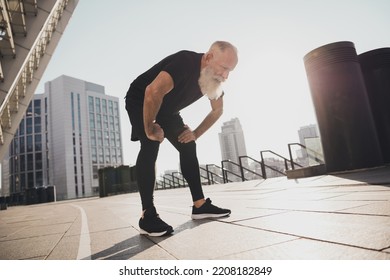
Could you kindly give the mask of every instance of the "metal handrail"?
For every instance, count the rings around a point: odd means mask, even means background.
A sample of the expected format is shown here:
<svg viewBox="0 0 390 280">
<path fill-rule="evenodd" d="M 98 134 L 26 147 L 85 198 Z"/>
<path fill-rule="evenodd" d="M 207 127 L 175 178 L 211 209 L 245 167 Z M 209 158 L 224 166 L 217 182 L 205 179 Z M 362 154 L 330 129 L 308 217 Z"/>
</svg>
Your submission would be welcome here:
<svg viewBox="0 0 390 280">
<path fill-rule="evenodd" d="M 207 175 L 208 176 L 204 176 L 200 171 L 200 177 L 207 180 L 207 184 L 210 185 L 211 185 L 211 183 L 209 177 L 208 171 L 204 168 L 200 166 L 199 169 L 205 171 Z"/>
<path fill-rule="evenodd" d="M 223 170 L 222 167 L 219 166 L 214 164 L 207 164 L 206 167 L 207 177 L 209 184 L 210 185 L 215 183 L 217 181 L 214 181 L 214 176 L 218 178 L 223 180 L 223 182 L 225 182 L 223 176 L 221 177 L 220 175 L 209 170 L 209 167 L 216 167 L 222 171 L 222 175 L 223 174 Z M 217 183 L 219 183 L 218 180 Z M 211 174 L 211 179 L 210 177 Z"/>
<path fill-rule="evenodd" d="M 245 170 L 261 177 L 264 178 L 264 174 L 260 174 L 249 169 L 243 166 L 242 162 L 242 158 L 248 158 L 260 164 L 260 166 L 261 168 L 264 163 L 253 158 L 249 156 L 239 156 L 239 163 L 241 167 L 241 175 L 244 182 L 246 180 L 245 176 L 244 171 Z"/>
<path fill-rule="evenodd" d="M 263 153 L 264 153 L 268 152 L 273 154 L 277 156 L 278 157 L 282 158 L 284 161 L 286 170 L 288 170 L 288 166 L 287 162 L 289 161 L 288 159 L 270 150 L 263 150 L 265 151 L 260 151 L 261 160 L 263 163 L 262 168 L 262 172 L 264 176 L 263 178 L 266 179 L 266 172 L 265 167 L 267 167 L 272 170 L 276 172 L 285 176 L 288 175 L 284 172 L 282 172 L 279 170 L 270 166 L 266 165 L 264 160 Z"/>
<path fill-rule="evenodd" d="M 173 183 L 173 188 L 174 186 L 174 182 L 165 176 L 165 175 L 169 175 L 170 174 L 166 174 L 163 176 L 162 176 L 164 187 L 165 188 L 166 188 L 167 182 L 168 181 L 169 188 L 172 188 L 172 184 L 170 183 Z"/>
<path fill-rule="evenodd" d="M 224 167 L 224 163 L 230 163 L 234 165 L 239 167 L 241 170 L 241 166 L 238 164 L 230 160 L 222 160 L 221 162 L 223 174 L 224 182 L 225 183 L 230 182 L 228 181 L 232 182 L 232 181 L 228 179 L 228 173 L 229 173 L 237 177 L 241 178 L 242 181 L 243 179 L 240 174 L 237 174 L 230 170 L 228 170 Z"/>
<path fill-rule="evenodd" d="M 163 177 L 164 178 L 168 180 L 173 184 L 171 185 L 170 183 L 170 186 L 174 188 L 176 187 L 175 178 L 172 174 L 164 174 Z M 169 177 L 171 178 L 166 178 Z"/>
<path fill-rule="evenodd" d="M 263 150 L 265 151 L 260 151 L 261 161 L 255 159 L 247 155 L 243 156 L 239 156 L 239 163 L 229 160 L 222 160 L 221 163 L 222 167 L 214 164 L 207 164 L 206 168 L 200 167 L 199 168 L 207 173 L 207 177 L 201 174 L 200 173 L 201 178 L 207 179 L 209 185 L 221 182 L 215 180 L 214 178 L 222 179 L 223 183 L 233 182 L 228 175 L 230 174 L 235 176 L 239 178 L 243 181 L 246 181 L 245 174 L 244 170 L 253 174 L 262 177 L 263 179 L 267 179 L 266 168 L 270 169 L 282 175 L 286 176 L 286 173 L 266 164 L 265 163 L 263 153 L 269 152 L 283 159 L 285 163 L 286 170 L 288 170 L 288 162 L 291 162 L 292 167 L 299 164 L 294 162 L 270 150 Z M 163 180 L 162 184 L 164 189 L 168 184 L 171 188 L 173 182 L 173 188 L 177 184 L 180 188 L 180 179 L 185 185 L 186 181 L 181 177 L 174 176 L 178 174 L 182 176 L 182 173 L 178 172 L 174 172 L 171 174 L 166 174 L 162 176 Z M 263 173 L 261 174 L 243 166 L 242 159 L 247 158 L 259 164 Z M 239 167 L 240 171 L 240 175 L 224 167 L 227 162 L 235 166 Z M 210 167 L 215 167 L 221 170 L 222 176 L 210 170 Z M 167 176 L 171 177 L 172 179 L 167 178 Z M 298 143 L 294 143 L 290 145 L 297 144 Z M 290 152 L 290 158 L 292 157 Z"/>
<path fill-rule="evenodd" d="M 292 145 L 297 145 L 311 152 L 316 155 L 322 156 L 323 155 L 311 149 L 306 147 L 305 145 L 298 143 L 289 143 L 288 146 L 289 154 L 291 162 L 291 166 L 294 171 L 295 167 L 294 165 L 298 165 L 299 167 L 303 167 L 303 166 L 299 164 L 294 162 L 293 160 L 291 148 Z M 315 157 L 311 159 L 314 159 L 317 163 L 322 164 L 325 162 L 321 160 L 317 157 Z"/>
<path fill-rule="evenodd" d="M 172 175 L 170 175 L 174 178 L 172 179 L 177 179 L 177 183 L 179 187 L 183 186 L 184 188 L 186 185 L 186 180 L 184 178 L 183 174 L 180 172 L 172 172 Z M 180 175 L 178 177 L 174 175 L 176 174 Z M 181 186 L 180 182 L 180 180 L 183 184 Z"/>
<path fill-rule="evenodd" d="M 158 191 L 160 185 L 161 187 L 161 188 L 165 189 L 165 187 L 161 181 L 161 180 L 156 181 L 158 180 L 156 180 L 155 186 Z"/>
</svg>

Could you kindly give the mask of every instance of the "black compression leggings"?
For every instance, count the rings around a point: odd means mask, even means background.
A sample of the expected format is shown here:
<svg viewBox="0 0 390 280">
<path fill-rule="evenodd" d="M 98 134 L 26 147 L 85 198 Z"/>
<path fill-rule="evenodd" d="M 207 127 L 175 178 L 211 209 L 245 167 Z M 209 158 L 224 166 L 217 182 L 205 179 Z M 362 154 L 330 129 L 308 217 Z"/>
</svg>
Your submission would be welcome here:
<svg viewBox="0 0 390 280">
<path fill-rule="evenodd" d="M 200 177 L 199 165 L 196 152 L 196 142 L 194 141 L 184 144 L 177 141 L 178 137 L 181 132 L 184 131 L 184 124 L 180 115 L 175 115 L 167 118 L 157 119 L 157 121 L 164 131 L 165 138 L 178 150 L 180 157 L 180 165 L 182 173 L 189 186 L 193 202 L 203 198 L 204 198 Z M 142 144 L 137 158 L 136 169 L 137 181 L 141 198 L 142 206 L 143 210 L 150 208 L 154 206 L 153 197 L 156 177 L 155 164 L 159 150 L 160 142 L 150 140 L 146 136 L 143 127 L 143 123 L 139 118 L 139 114 L 133 114 L 129 113 L 130 118 L 133 128 L 133 135 L 136 134 Z"/>
</svg>

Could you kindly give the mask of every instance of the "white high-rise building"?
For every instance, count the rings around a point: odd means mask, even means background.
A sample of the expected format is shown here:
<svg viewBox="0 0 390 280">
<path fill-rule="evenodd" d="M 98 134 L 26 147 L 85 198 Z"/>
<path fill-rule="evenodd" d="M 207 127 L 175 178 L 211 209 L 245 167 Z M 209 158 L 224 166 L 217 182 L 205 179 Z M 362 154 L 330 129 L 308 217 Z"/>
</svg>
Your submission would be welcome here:
<svg viewBox="0 0 390 280">
<path fill-rule="evenodd" d="M 9 155 L 3 160 L 3 187 L 9 186 L 9 194 L 18 193 L 30 188 L 51 185 L 56 185 L 57 200 L 89 196 L 97 194 L 99 185 L 98 178 L 98 169 L 108 166 L 118 166 L 123 164 L 119 109 L 119 101 L 117 97 L 106 95 L 104 86 L 66 76 L 61 76 L 45 84 L 45 92 L 34 96 L 10 146 Z"/>
<path fill-rule="evenodd" d="M 231 120 L 223 123 L 219 137 L 221 151 L 222 161 L 229 160 L 236 164 L 227 164 L 227 169 L 236 174 L 240 174 L 240 170 L 237 164 L 239 164 L 239 157 L 247 155 L 245 142 L 244 135 L 241 125 L 238 118 L 235 118 Z M 247 168 L 247 159 L 243 159 L 243 163 Z"/>
</svg>

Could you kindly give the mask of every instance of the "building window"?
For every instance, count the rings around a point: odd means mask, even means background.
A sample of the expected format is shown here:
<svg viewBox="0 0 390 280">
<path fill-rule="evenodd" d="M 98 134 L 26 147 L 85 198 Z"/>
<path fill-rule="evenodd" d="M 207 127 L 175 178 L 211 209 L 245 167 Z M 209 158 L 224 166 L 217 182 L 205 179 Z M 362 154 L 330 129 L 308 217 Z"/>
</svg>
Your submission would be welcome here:
<svg viewBox="0 0 390 280">
<path fill-rule="evenodd" d="M 35 166 L 36 170 L 40 170 L 43 169 L 42 154 L 43 153 L 36 153 L 35 156 Z"/>
<path fill-rule="evenodd" d="M 34 102 L 34 116 L 41 116 L 41 100 L 39 99 L 35 99 Z"/>
<path fill-rule="evenodd" d="M 114 117 L 113 116 L 109 116 L 110 128 L 111 131 L 114 131 Z"/>
<path fill-rule="evenodd" d="M 77 94 L 77 98 L 78 114 L 78 119 L 79 133 L 81 134 L 82 131 L 81 126 L 81 109 L 80 98 L 80 94 Z"/>
<path fill-rule="evenodd" d="M 26 132 L 27 136 L 28 134 L 32 134 L 33 130 L 33 122 L 31 117 L 28 117 L 26 120 Z"/>
<path fill-rule="evenodd" d="M 41 133 L 41 117 L 35 117 L 34 120 L 34 132 L 37 133 Z"/>
<path fill-rule="evenodd" d="M 36 179 L 36 186 L 43 186 L 43 175 L 42 171 L 39 171 L 35 173 Z"/>
<path fill-rule="evenodd" d="M 97 165 L 93 165 L 93 179 L 98 179 L 98 166 Z"/>
<path fill-rule="evenodd" d="M 105 147 L 109 147 L 110 146 L 109 137 L 109 133 L 108 131 L 104 131 L 104 145 Z"/>
<path fill-rule="evenodd" d="M 28 135 L 30 136 L 27 136 L 27 152 L 30 153 L 28 152 L 33 152 L 33 139 L 32 135 Z"/>
<path fill-rule="evenodd" d="M 75 93 L 71 92 L 71 107 L 72 123 L 72 129 L 74 132 L 75 128 L 75 118 L 74 103 L 74 94 Z"/>
<path fill-rule="evenodd" d="M 108 107 L 109 115 L 113 115 L 114 114 L 113 111 L 113 101 L 109 100 L 108 103 Z"/>
<path fill-rule="evenodd" d="M 42 138 L 41 134 L 36 134 L 35 137 L 35 151 L 42 151 Z"/>
<path fill-rule="evenodd" d="M 107 114 L 107 101 L 104 99 L 102 99 L 102 108 L 103 114 Z"/>
<path fill-rule="evenodd" d="M 25 131 L 25 121 L 23 118 L 20 123 L 18 131 L 19 131 L 19 135 L 22 135 L 20 136 L 24 135 Z"/>
<path fill-rule="evenodd" d="M 31 117 L 32 115 L 32 103 L 31 101 L 27 109 L 26 114 L 27 117 Z"/>
<path fill-rule="evenodd" d="M 21 172 L 25 172 L 26 171 L 25 156 L 26 155 L 20 155 L 20 170 Z"/>
<path fill-rule="evenodd" d="M 95 118 L 94 113 L 91 113 L 89 114 L 90 118 L 90 129 L 95 129 Z"/>
<path fill-rule="evenodd" d="M 94 101 L 93 97 L 89 96 L 88 98 L 89 108 L 89 112 L 94 112 Z"/>
<path fill-rule="evenodd" d="M 34 173 L 30 172 L 28 173 L 27 174 L 27 188 L 33 188 L 34 186 Z"/>
<path fill-rule="evenodd" d="M 96 121 L 97 129 L 102 129 L 101 115 L 99 114 L 97 114 L 96 117 Z"/>
<path fill-rule="evenodd" d="M 98 147 L 102 147 L 103 145 L 103 140 L 102 131 L 97 131 L 98 146 Z"/>
<path fill-rule="evenodd" d="M 119 116 L 119 113 L 118 102 L 114 102 L 114 110 L 115 116 Z"/>
<path fill-rule="evenodd" d="M 28 154 L 27 157 L 27 171 L 33 171 L 34 169 L 34 163 L 33 154 Z"/>
<path fill-rule="evenodd" d="M 103 115 L 103 127 L 106 131 L 107 130 L 109 129 L 108 120 L 108 116 L 107 115 Z"/>
<path fill-rule="evenodd" d="M 101 111 L 100 102 L 100 98 L 95 98 L 96 109 L 96 113 L 99 113 L 100 115 Z"/>
</svg>

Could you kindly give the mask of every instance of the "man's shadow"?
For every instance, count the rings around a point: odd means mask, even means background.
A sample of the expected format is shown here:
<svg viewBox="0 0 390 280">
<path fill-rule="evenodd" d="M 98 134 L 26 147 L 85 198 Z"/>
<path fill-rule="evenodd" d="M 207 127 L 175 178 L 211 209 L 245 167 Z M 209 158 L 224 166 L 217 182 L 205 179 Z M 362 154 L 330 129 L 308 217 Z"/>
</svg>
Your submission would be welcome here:
<svg viewBox="0 0 390 280">
<path fill-rule="evenodd" d="M 124 260 L 129 259 L 159 243 L 160 242 L 172 237 L 176 234 L 178 234 L 183 231 L 192 229 L 203 224 L 214 221 L 212 220 L 205 219 L 203 220 L 190 220 L 183 224 L 175 228 L 173 234 L 167 236 L 157 237 L 152 237 L 144 235 L 137 235 L 116 244 L 111 247 L 97 253 L 91 255 L 91 260 L 97 260 L 95 259 L 106 260 Z"/>
</svg>

